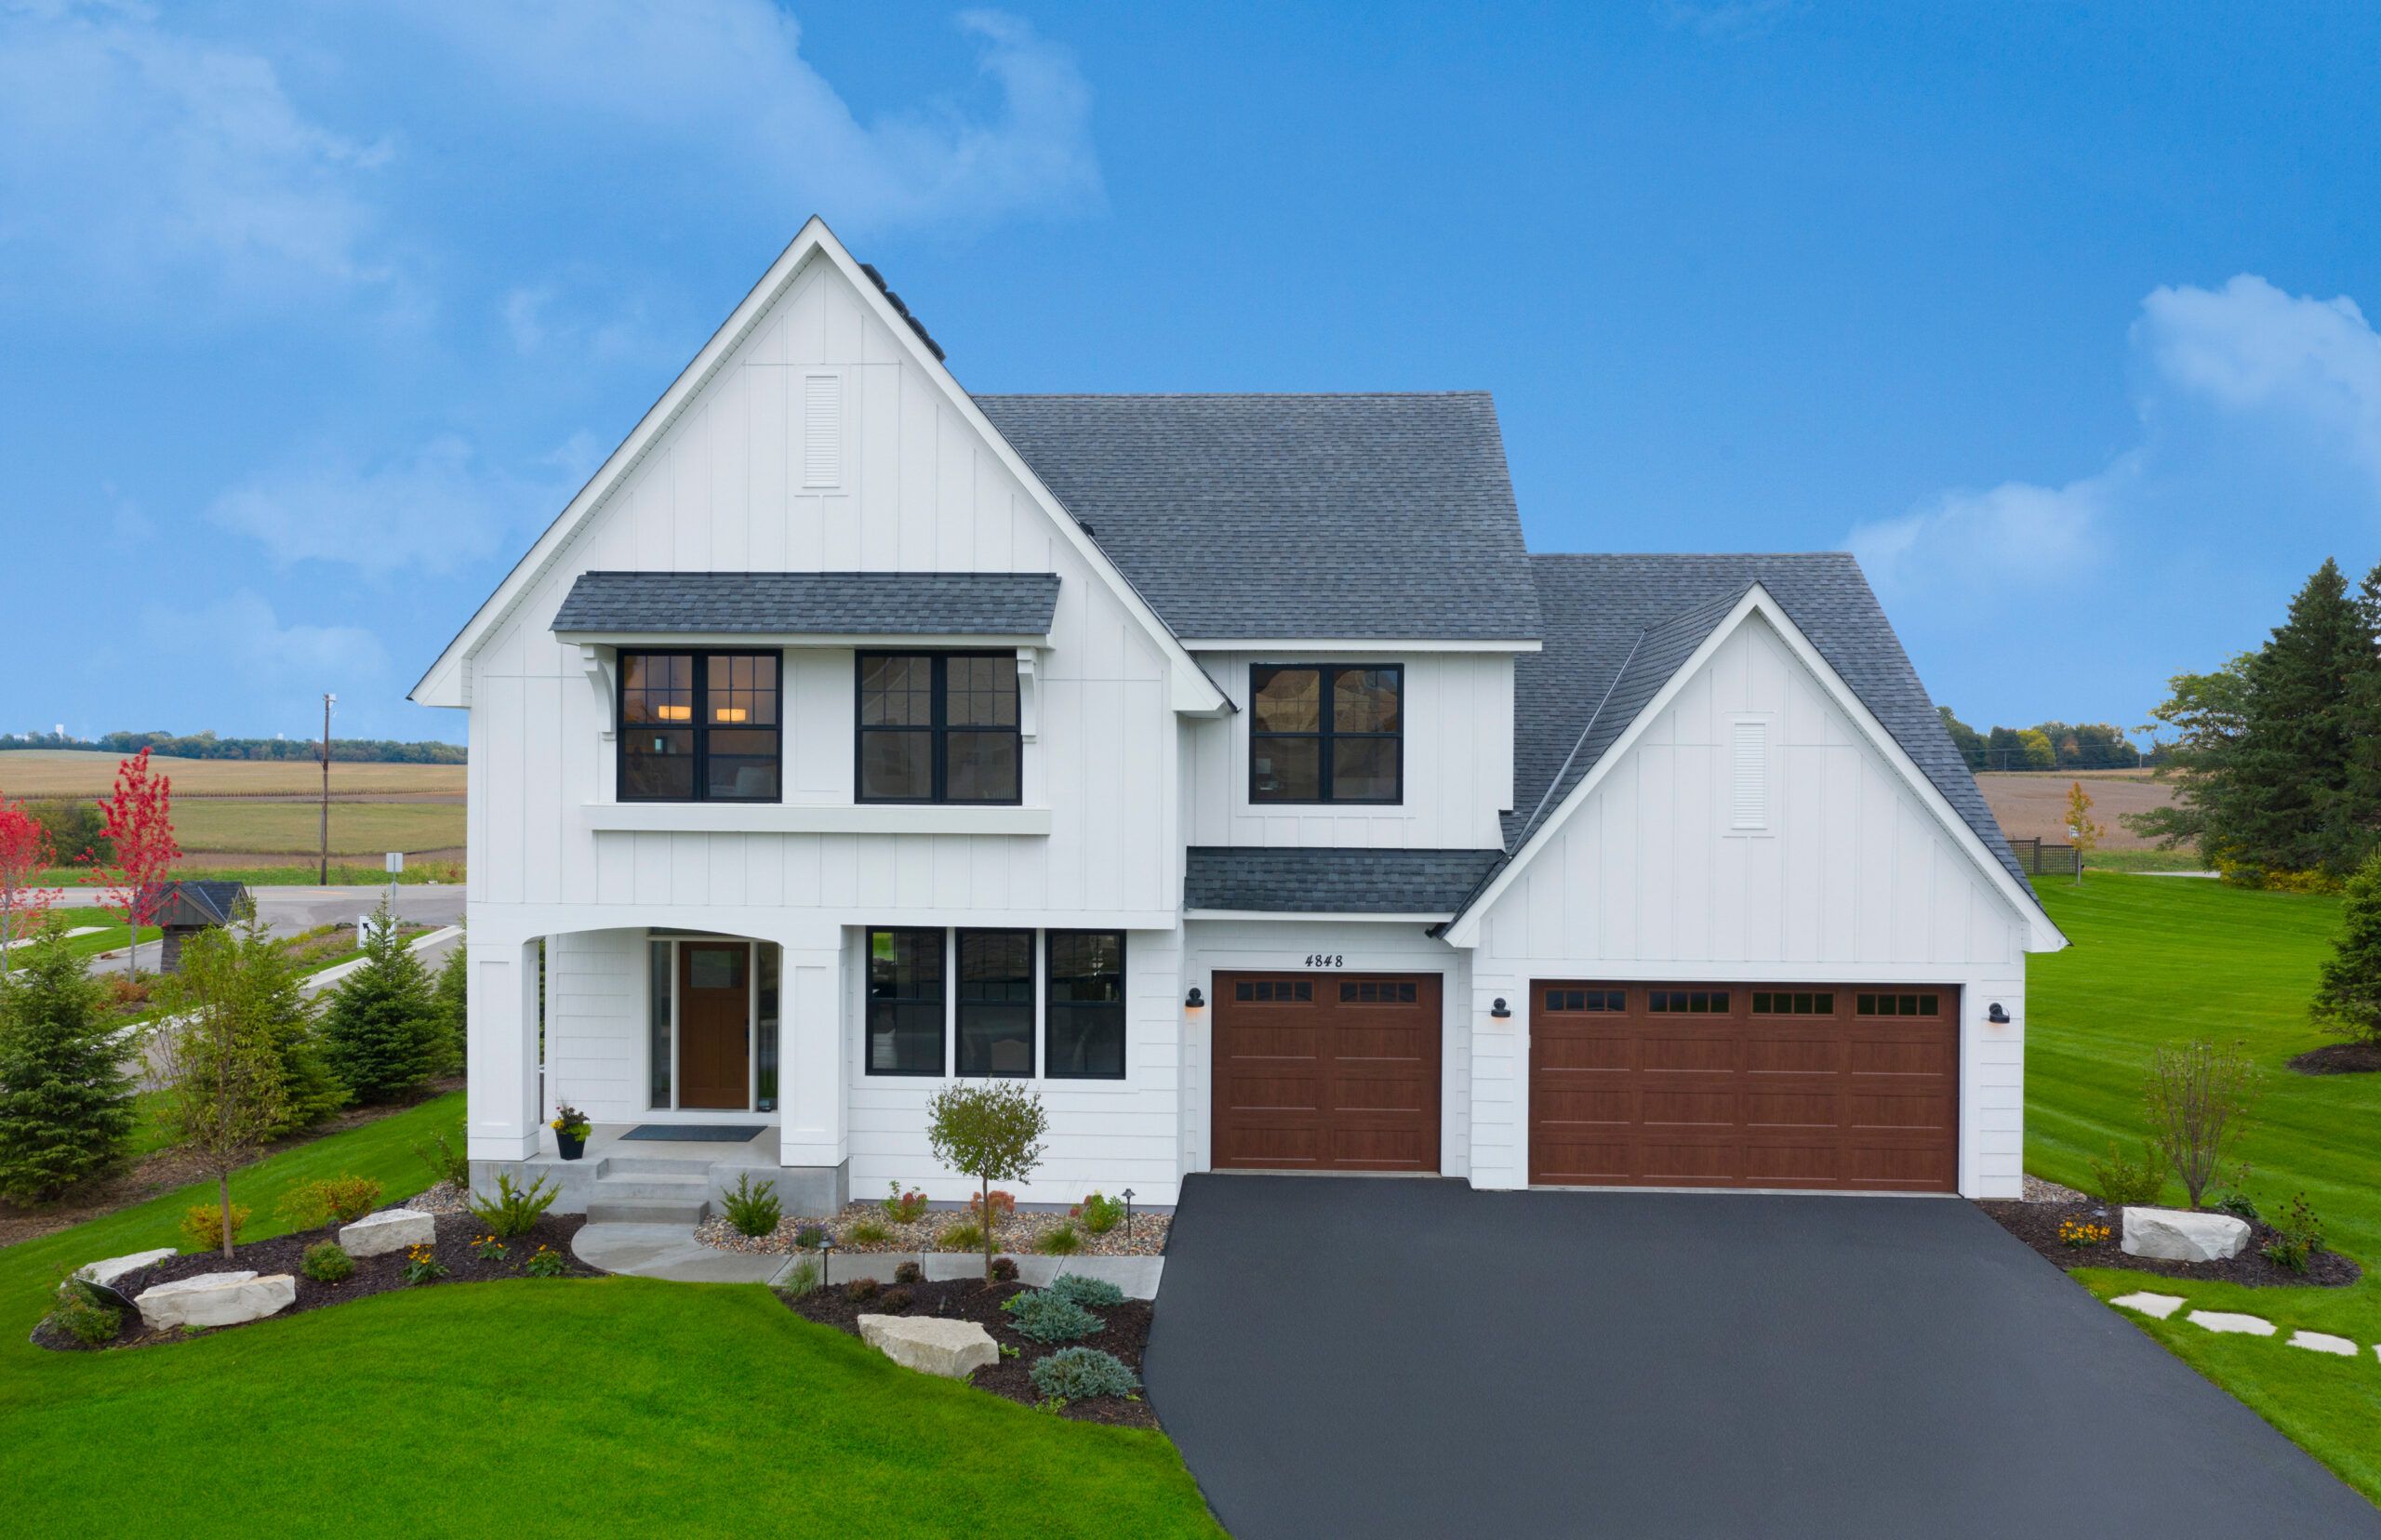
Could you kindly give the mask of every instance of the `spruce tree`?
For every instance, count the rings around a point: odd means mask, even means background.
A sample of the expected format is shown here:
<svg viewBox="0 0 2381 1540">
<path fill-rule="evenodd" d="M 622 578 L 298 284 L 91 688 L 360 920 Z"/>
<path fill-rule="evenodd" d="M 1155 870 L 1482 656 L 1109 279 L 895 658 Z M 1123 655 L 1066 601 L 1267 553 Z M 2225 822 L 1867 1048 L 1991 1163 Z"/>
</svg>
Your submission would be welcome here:
<svg viewBox="0 0 2381 1540">
<path fill-rule="evenodd" d="M 2381 1045 L 2381 851 L 2374 852 L 2347 882 L 2342 931 L 2334 940 L 2333 954 L 2323 962 L 2309 1015 L 2328 1029 L 2358 1042 Z"/>
<path fill-rule="evenodd" d="M 257 919 L 251 903 L 238 919 L 229 938 L 233 961 L 246 978 L 262 1032 L 280 1066 L 280 1116 L 268 1132 L 268 1142 L 315 1126 L 348 1103 L 349 1092 L 331 1066 L 314 1006 L 302 989 L 302 978 L 287 955 Z"/>
<path fill-rule="evenodd" d="M 444 1046 L 443 1072 L 464 1072 L 468 1062 L 468 979 L 467 947 L 459 941 L 449 951 L 434 976 L 433 991 L 438 1009 L 438 1031 Z"/>
<path fill-rule="evenodd" d="M 398 939 L 391 913 L 385 902 L 373 919 L 362 965 L 338 987 L 322 1023 L 331 1068 L 360 1102 L 381 1104 L 420 1089 L 437 1070 L 446 1051 L 440 1040 L 439 1015 L 429 975 L 418 958 Z"/>
<path fill-rule="evenodd" d="M 125 1067 L 129 1049 L 103 1011 L 101 987 L 85 972 L 84 961 L 71 952 L 62 919 L 53 912 L 0 992 L 0 1195 L 17 1202 L 48 1201 L 79 1183 L 109 1174 L 122 1164 L 135 1120 L 133 1082 Z"/>
</svg>

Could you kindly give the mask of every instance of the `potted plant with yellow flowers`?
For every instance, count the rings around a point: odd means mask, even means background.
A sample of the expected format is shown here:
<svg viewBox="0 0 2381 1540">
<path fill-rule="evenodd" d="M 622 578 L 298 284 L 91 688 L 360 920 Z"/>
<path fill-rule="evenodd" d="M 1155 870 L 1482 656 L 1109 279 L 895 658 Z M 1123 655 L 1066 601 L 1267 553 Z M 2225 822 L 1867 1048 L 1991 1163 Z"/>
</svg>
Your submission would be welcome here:
<svg viewBox="0 0 2381 1540">
<path fill-rule="evenodd" d="M 550 1126 L 555 1131 L 561 1159 L 574 1162 L 583 1156 L 586 1139 L 592 1132 L 592 1122 L 586 1114 L 565 1103 L 558 1103 Z"/>
</svg>

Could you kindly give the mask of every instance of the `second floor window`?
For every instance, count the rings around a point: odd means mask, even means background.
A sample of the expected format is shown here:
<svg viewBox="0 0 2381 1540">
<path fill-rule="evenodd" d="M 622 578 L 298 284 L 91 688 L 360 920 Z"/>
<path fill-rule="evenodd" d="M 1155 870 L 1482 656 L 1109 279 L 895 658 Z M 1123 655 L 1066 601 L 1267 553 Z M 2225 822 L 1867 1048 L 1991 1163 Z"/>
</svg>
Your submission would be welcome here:
<svg viewBox="0 0 2381 1540">
<path fill-rule="evenodd" d="M 1017 664 L 1014 654 L 913 654 L 861 653 L 858 661 L 857 800 L 863 803 L 1016 803 L 1021 801 L 1021 754 Z"/>
<path fill-rule="evenodd" d="M 780 800 L 779 657 L 773 654 L 692 652 L 623 652 L 620 657 L 619 797 L 621 801 L 722 801 L 774 803 Z"/>
<path fill-rule="evenodd" d="M 1252 670 L 1249 795 L 1252 803 L 1398 803 L 1402 801 L 1402 665 L 1254 666 Z"/>
</svg>

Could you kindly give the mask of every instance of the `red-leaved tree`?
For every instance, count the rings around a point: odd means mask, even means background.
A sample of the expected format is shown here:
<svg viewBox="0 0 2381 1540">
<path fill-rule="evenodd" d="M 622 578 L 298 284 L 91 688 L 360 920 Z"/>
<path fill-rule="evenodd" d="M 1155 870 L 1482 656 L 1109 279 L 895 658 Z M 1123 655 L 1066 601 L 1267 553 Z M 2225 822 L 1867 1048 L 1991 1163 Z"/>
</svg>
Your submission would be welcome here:
<svg viewBox="0 0 2381 1540">
<path fill-rule="evenodd" d="M 20 805 L 0 796 L 0 977 L 6 977 L 15 944 L 37 933 L 55 896 L 54 890 L 36 883 L 38 876 L 56 861 L 52 843 L 45 827 Z"/>
<path fill-rule="evenodd" d="M 113 861 L 101 863 L 86 852 L 84 857 L 116 888 L 120 902 L 101 906 L 126 922 L 132 941 L 127 949 L 127 976 L 133 975 L 139 929 L 153 921 L 164 904 L 163 882 L 182 853 L 174 837 L 170 811 L 170 781 L 165 775 L 151 772 L 149 749 L 144 747 L 132 758 L 120 763 L 112 795 L 99 803 L 104 821 L 104 833 L 113 849 Z"/>
</svg>

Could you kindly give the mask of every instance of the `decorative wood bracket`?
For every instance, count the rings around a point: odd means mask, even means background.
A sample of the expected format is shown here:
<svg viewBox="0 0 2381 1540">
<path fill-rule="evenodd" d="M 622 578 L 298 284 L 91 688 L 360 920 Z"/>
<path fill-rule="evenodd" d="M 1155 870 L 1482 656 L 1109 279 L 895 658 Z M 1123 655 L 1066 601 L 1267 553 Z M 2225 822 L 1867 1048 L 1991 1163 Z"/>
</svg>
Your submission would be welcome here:
<svg viewBox="0 0 2381 1540">
<path fill-rule="evenodd" d="M 1038 733 L 1038 682 L 1037 673 L 1039 648 L 1020 647 L 1017 651 L 1017 667 L 1018 692 L 1018 717 L 1019 736 L 1022 742 L 1035 742 Z"/>
<path fill-rule="evenodd" d="M 617 654 L 614 649 L 592 644 L 581 644 L 579 650 L 583 670 L 599 697 L 599 721 L 602 724 L 600 738 L 608 743 L 616 738 L 618 697 L 614 683 L 617 665 Z"/>
</svg>

